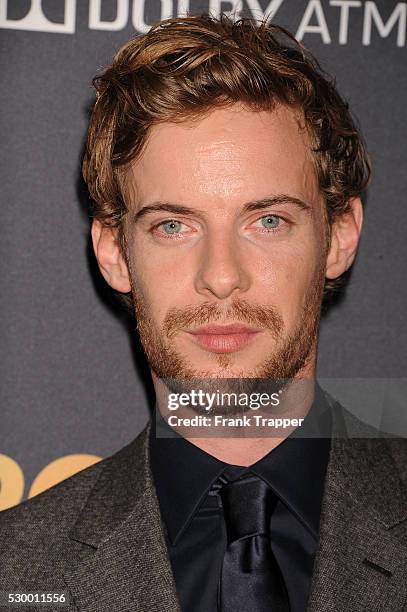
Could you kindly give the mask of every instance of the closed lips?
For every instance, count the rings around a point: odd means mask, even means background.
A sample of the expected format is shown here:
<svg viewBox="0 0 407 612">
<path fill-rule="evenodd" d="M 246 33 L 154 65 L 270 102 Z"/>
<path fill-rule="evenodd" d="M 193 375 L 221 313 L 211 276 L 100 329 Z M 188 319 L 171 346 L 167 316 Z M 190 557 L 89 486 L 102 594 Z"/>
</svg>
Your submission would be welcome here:
<svg viewBox="0 0 407 612">
<path fill-rule="evenodd" d="M 208 351 L 216 353 L 228 353 L 235 352 L 244 348 L 261 330 L 240 324 L 231 324 L 229 325 L 209 325 L 193 330 L 187 332 L 194 337 L 194 338 L 201 347 Z"/>
</svg>

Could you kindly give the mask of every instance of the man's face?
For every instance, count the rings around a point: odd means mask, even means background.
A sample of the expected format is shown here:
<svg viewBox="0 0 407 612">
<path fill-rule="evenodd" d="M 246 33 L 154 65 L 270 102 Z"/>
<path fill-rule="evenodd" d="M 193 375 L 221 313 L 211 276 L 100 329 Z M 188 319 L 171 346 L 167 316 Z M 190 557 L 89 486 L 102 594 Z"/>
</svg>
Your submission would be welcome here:
<svg viewBox="0 0 407 612">
<path fill-rule="evenodd" d="M 319 191 L 309 138 L 299 113 L 279 105 L 274 112 L 256 112 L 236 106 L 217 110 L 194 122 L 158 125 L 152 128 L 145 150 L 132 167 L 129 177 L 130 203 L 125 227 L 128 261 L 140 336 L 152 369 L 160 378 L 223 377 L 291 378 L 315 365 L 316 340 L 326 261 L 326 231 L 323 200 Z"/>
</svg>

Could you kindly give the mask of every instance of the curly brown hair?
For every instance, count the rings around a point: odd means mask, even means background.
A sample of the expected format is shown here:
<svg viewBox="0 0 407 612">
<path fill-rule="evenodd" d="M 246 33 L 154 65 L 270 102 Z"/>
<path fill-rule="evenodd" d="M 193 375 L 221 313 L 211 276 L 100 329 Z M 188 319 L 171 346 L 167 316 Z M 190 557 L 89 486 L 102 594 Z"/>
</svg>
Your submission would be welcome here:
<svg viewBox="0 0 407 612">
<path fill-rule="evenodd" d="M 196 16 L 168 19 L 158 23 L 146 34 L 129 41 L 118 51 L 109 67 L 93 79 L 97 97 L 91 116 L 83 165 L 83 175 L 93 201 L 92 215 L 106 225 L 118 228 L 121 248 L 125 255 L 124 217 L 127 211 L 124 185 L 127 166 L 141 154 L 151 127 L 161 122 L 180 122 L 200 116 L 214 108 L 240 102 L 255 110 L 272 110 L 277 103 L 301 109 L 310 135 L 320 190 L 325 199 L 328 230 L 335 218 L 349 211 L 349 200 L 364 191 L 370 176 L 369 158 L 362 138 L 349 111 L 348 105 L 339 94 L 332 79 L 323 73 L 316 59 L 286 30 L 265 20 L 259 21 L 249 18 L 234 19 L 224 14 L 217 18 L 203 14 Z M 346 281 L 348 272 L 337 279 L 325 281 L 324 304 L 329 303 Z"/>
</svg>

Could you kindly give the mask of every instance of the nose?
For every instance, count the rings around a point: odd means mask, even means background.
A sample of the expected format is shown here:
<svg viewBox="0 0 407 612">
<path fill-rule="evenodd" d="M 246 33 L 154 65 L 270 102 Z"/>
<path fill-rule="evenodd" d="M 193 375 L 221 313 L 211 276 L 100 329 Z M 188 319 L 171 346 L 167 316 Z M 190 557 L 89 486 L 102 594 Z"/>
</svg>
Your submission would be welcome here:
<svg viewBox="0 0 407 612">
<path fill-rule="evenodd" d="M 250 277 L 243 260 L 242 248 L 239 244 L 239 238 L 233 234 L 233 232 L 226 233 L 223 231 L 219 233 L 217 232 L 206 236 L 202 249 L 198 270 L 195 279 L 195 290 L 206 297 L 214 297 L 223 300 L 236 293 L 246 292 L 250 286 Z"/>
</svg>

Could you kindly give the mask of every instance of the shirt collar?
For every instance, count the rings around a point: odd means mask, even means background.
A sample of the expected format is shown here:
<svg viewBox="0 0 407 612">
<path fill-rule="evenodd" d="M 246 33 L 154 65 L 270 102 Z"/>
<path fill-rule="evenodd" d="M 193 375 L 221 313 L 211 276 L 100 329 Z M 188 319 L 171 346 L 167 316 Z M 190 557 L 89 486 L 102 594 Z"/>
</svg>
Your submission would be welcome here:
<svg viewBox="0 0 407 612">
<path fill-rule="evenodd" d="M 156 406 L 154 411 L 150 433 L 150 455 L 152 471 L 160 507 L 170 540 L 174 544 L 188 526 L 201 502 L 205 497 L 213 483 L 221 474 L 227 465 L 199 448 L 172 430 L 164 420 Z"/>
<path fill-rule="evenodd" d="M 317 538 L 326 470 L 329 456 L 331 424 L 330 407 L 320 386 L 316 383 L 314 401 L 301 427 L 297 429 L 272 451 L 247 469 L 266 481 L 282 501 L 310 531 Z M 156 408 L 154 412 L 150 436 L 150 448 L 151 466 L 161 511 L 171 543 L 174 545 L 188 526 L 198 508 L 214 482 L 229 465 L 210 455 L 175 432 L 168 426 Z"/>
</svg>

